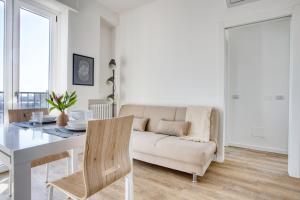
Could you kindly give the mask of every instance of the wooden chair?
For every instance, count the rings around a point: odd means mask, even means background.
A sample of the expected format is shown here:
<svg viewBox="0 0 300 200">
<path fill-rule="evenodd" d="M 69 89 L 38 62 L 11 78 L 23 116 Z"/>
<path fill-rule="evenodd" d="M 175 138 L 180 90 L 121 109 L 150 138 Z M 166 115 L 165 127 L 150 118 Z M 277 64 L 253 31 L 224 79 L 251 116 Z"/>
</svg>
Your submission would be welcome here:
<svg viewBox="0 0 300 200">
<path fill-rule="evenodd" d="M 29 121 L 33 112 L 43 112 L 45 116 L 49 113 L 47 108 L 40 108 L 36 109 L 14 109 L 8 110 L 9 123 L 16 122 L 20 122 Z M 44 182 L 48 183 L 49 171 L 49 163 L 52 162 L 62 159 L 69 158 L 70 156 L 68 151 L 66 151 L 61 153 L 47 156 L 36 160 L 32 161 L 31 166 L 32 168 L 46 164 L 46 181 Z M 10 178 L 9 179 L 9 194 L 11 197 L 12 193 L 12 181 L 11 173 L 9 173 Z M 69 162 L 67 162 L 67 166 L 69 170 L 69 165 L 68 167 Z"/>
<path fill-rule="evenodd" d="M 32 113 L 33 112 L 42 112 L 45 114 L 43 115 L 48 115 L 49 113 L 47 108 L 39 108 L 35 109 L 12 109 L 8 110 L 9 123 L 16 122 L 20 122 L 29 121 L 31 119 Z"/>
<path fill-rule="evenodd" d="M 55 187 L 73 199 L 80 200 L 85 200 L 117 180 L 127 175 L 131 170 L 131 162 L 129 154 L 129 145 L 132 128 L 133 116 L 128 116 L 124 117 L 105 120 L 95 120 L 89 121 L 87 130 L 83 164 L 83 170 L 61 179 L 48 184 L 49 186 L 49 200 L 53 200 L 53 188 Z"/>
</svg>

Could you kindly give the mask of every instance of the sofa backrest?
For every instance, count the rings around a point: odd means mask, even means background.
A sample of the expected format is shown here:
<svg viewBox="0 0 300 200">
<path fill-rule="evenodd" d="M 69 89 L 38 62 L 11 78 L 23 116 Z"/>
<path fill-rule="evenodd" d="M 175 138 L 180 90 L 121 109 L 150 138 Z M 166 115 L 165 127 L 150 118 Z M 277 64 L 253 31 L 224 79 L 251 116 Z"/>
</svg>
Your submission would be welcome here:
<svg viewBox="0 0 300 200">
<path fill-rule="evenodd" d="M 149 118 L 149 121 L 146 127 L 146 131 L 152 132 L 156 132 L 156 130 L 158 123 L 161 119 L 170 120 L 183 121 L 185 120 L 186 112 L 187 107 L 175 107 L 161 106 L 157 106 L 137 105 L 130 104 L 126 105 L 123 105 L 120 110 L 119 115 L 120 116 L 133 115 L 136 117 L 145 118 Z M 217 111 L 214 107 L 212 110 L 211 116 L 210 131 L 210 140 L 216 142 L 214 143 L 218 144 L 218 136 L 219 128 L 218 130 L 219 124 L 219 116 Z"/>
</svg>

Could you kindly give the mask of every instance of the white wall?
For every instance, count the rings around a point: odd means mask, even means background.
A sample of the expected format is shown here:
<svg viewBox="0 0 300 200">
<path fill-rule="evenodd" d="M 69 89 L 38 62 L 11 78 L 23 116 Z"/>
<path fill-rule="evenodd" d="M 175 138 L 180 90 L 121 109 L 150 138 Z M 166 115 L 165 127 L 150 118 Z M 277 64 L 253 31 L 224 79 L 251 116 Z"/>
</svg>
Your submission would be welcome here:
<svg viewBox="0 0 300 200">
<path fill-rule="evenodd" d="M 100 80 L 100 74 L 103 72 L 102 67 L 108 67 L 106 66 L 101 66 L 100 55 L 100 48 L 101 44 L 100 37 L 101 33 L 100 26 L 100 21 L 101 17 L 113 25 L 117 25 L 118 21 L 118 15 L 103 6 L 95 0 L 87 0 L 83 1 L 79 1 L 79 8 L 77 12 L 70 11 L 69 16 L 69 34 L 68 69 L 68 91 L 76 90 L 78 95 L 78 101 L 76 105 L 73 109 L 87 109 L 88 103 L 88 99 L 94 99 L 103 98 L 101 91 L 103 84 Z M 73 53 L 75 53 L 95 58 L 94 72 L 95 76 L 94 77 L 94 86 L 78 86 L 72 85 L 72 59 Z"/>
<path fill-rule="evenodd" d="M 121 103 L 138 103 L 149 104 L 182 105 L 194 104 L 201 105 L 214 105 L 224 112 L 224 61 L 222 57 L 224 50 L 221 44 L 225 44 L 220 31 L 224 25 L 232 24 L 236 25 L 277 16 L 291 14 L 293 5 L 300 2 L 299 0 L 263 0 L 230 9 L 226 7 L 225 1 L 217 0 L 158 0 L 141 7 L 121 14 L 120 19 L 120 24 L 118 28 L 118 59 L 120 63 L 121 73 L 120 81 L 121 87 Z M 294 152 L 296 157 L 300 157 L 300 152 Z M 300 162 L 296 167 L 300 169 Z"/>
<path fill-rule="evenodd" d="M 218 105 L 218 70 L 216 65 L 217 45 L 217 26 L 218 16 L 209 14 L 219 11 L 226 4 L 215 1 L 207 1 L 189 0 L 189 2 L 178 0 L 160 0 L 124 14 L 120 16 L 121 58 L 121 99 L 122 103 L 140 103 L 151 104 L 182 105 L 191 104 Z"/>
<path fill-rule="evenodd" d="M 270 12 L 290 7 L 296 1 L 286 0 L 269 0 L 261 1 L 234 8 L 227 9 L 225 1 L 215 0 L 191 0 L 187 1 L 179 0 L 159 0 L 139 8 L 125 13 L 120 16 L 120 56 L 122 72 L 121 77 L 121 102 L 160 104 L 175 104 L 179 105 L 196 104 L 220 105 L 220 89 L 220 66 L 217 65 L 219 28 L 218 25 L 221 21 L 230 20 L 234 21 L 240 18 L 250 18 L 260 13 Z"/>
</svg>

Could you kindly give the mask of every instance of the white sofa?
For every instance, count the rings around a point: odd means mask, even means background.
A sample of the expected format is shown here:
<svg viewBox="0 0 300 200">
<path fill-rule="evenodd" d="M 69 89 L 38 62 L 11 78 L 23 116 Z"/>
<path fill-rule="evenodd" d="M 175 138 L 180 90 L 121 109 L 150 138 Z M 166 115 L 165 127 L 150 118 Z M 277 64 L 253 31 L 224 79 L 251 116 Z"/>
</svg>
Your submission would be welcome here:
<svg viewBox="0 0 300 200">
<path fill-rule="evenodd" d="M 133 157 L 138 160 L 169 168 L 172 169 L 188 173 L 193 174 L 193 181 L 197 181 L 197 176 L 203 176 L 210 164 L 214 159 L 217 153 L 219 118 L 216 109 L 212 109 L 210 120 L 210 141 L 205 143 L 184 140 L 179 137 L 166 135 L 157 133 L 157 125 L 161 119 L 179 121 L 184 121 L 187 108 L 183 107 L 150 106 L 140 105 L 123 105 L 120 110 L 119 116 L 132 115 L 141 118 L 148 118 L 149 120 L 146 127 L 145 132 L 133 131 L 132 135 L 133 139 Z"/>
</svg>

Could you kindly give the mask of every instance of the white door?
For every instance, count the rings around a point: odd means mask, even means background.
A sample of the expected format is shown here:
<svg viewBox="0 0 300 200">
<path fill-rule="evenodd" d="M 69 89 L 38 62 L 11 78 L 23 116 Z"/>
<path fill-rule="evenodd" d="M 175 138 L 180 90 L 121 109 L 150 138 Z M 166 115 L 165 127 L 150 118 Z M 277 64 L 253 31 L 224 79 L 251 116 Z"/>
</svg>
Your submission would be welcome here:
<svg viewBox="0 0 300 200">
<path fill-rule="evenodd" d="M 227 29 L 228 71 L 228 101 L 228 126 L 226 140 L 227 145 L 244 147 L 267 151 L 275 152 L 286 153 L 288 149 L 288 144 L 289 90 L 290 30 L 290 17 L 243 26 Z"/>
</svg>

